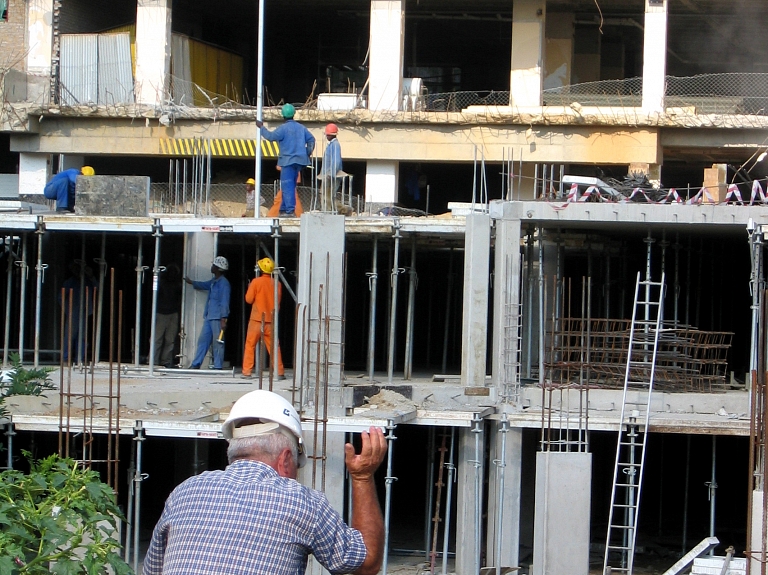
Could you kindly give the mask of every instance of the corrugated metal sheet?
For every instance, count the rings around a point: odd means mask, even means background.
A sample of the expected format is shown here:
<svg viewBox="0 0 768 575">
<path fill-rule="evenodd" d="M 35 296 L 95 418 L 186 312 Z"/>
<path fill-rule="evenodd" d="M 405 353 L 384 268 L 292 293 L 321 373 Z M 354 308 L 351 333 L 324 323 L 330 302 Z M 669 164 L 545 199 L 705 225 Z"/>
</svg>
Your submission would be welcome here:
<svg viewBox="0 0 768 575">
<path fill-rule="evenodd" d="M 172 96 L 175 103 L 183 105 L 193 105 L 194 101 L 194 89 L 192 83 L 192 76 L 190 62 L 190 48 L 189 37 L 173 33 L 172 38 L 171 73 L 173 77 L 172 86 Z"/>
<path fill-rule="evenodd" d="M 134 99 L 134 86 L 132 70 L 130 36 L 128 32 L 116 34 L 102 34 L 98 36 L 98 100 L 100 104 L 132 103 Z"/>
<path fill-rule="evenodd" d="M 98 43 L 96 35 L 74 35 L 66 34 L 61 36 L 60 91 L 60 100 L 63 105 L 73 105 L 98 102 L 98 55 L 97 57 Z"/>
</svg>

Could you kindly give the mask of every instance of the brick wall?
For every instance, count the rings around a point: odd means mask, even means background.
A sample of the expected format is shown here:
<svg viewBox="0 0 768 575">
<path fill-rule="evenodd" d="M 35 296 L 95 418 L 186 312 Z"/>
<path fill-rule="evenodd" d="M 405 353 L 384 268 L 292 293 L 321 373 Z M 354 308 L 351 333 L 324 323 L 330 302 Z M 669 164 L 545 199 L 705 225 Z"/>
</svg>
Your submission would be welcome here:
<svg viewBox="0 0 768 575">
<path fill-rule="evenodd" d="M 26 63 L 23 57 L 24 53 L 25 32 L 26 22 L 26 0 L 8 0 L 7 16 L 7 20 L 0 20 L 0 68 L 4 68 L 11 67 L 20 70 L 24 70 Z"/>
</svg>

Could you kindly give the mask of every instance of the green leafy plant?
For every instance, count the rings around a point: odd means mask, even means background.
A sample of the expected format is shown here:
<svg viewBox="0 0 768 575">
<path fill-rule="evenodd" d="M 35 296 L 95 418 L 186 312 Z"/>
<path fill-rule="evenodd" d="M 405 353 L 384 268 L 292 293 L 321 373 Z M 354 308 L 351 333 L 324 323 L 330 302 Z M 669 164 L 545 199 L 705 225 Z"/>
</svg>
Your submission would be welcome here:
<svg viewBox="0 0 768 575">
<path fill-rule="evenodd" d="M 56 389 L 49 376 L 53 369 L 47 368 L 28 369 L 23 367 L 18 353 L 11 353 L 10 357 L 11 369 L 6 372 L 9 381 L 0 381 L 0 417 L 8 417 L 8 411 L 4 404 L 5 398 L 14 395 L 29 395 L 38 396 L 43 395 L 43 391 Z"/>
<path fill-rule="evenodd" d="M 123 518 L 116 502 L 113 489 L 101 482 L 97 473 L 81 466 L 77 462 L 54 455 L 35 462 L 28 451 L 24 453 L 30 463 L 30 471 L 27 475 L 13 469 L 0 474 L 0 575 L 33 575 L 51 573 L 64 575 L 113 573 L 117 575 L 131 574 L 132 570 L 117 553 L 121 546 L 116 538 L 116 521 Z"/>
</svg>

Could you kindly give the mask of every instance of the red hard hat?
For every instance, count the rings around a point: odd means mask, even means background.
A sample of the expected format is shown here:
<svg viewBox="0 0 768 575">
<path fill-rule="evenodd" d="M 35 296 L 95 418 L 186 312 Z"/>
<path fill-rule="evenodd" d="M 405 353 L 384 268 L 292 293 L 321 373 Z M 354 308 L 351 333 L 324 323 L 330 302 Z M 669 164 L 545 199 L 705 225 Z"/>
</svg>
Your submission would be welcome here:
<svg viewBox="0 0 768 575">
<path fill-rule="evenodd" d="M 336 135 L 338 132 L 338 127 L 334 123 L 330 123 L 326 125 L 325 130 L 325 135 Z"/>
</svg>

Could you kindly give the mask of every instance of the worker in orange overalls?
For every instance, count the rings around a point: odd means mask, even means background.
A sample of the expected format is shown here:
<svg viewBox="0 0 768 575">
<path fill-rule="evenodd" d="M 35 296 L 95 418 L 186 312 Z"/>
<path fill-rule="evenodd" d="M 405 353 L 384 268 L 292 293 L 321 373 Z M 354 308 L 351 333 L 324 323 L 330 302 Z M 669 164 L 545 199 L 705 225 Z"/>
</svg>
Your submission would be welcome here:
<svg viewBox="0 0 768 575">
<path fill-rule="evenodd" d="M 260 275 L 252 280 L 245 296 L 245 302 L 252 305 L 245 345 L 241 378 L 250 379 L 254 377 L 252 373 L 255 361 L 255 346 L 263 338 L 263 343 L 271 357 L 273 351 L 272 334 L 272 317 L 275 309 L 274 302 L 274 286 L 273 281 L 277 281 L 278 310 L 282 295 L 282 288 L 274 271 L 275 265 L 273 260 L 269 257 L 258 260 L 257 265 L 260 271 Z M 284 370 L 280 348 L 278 343 L 277 356 L 277 380 L 285 379 Z"/>
</svg>

